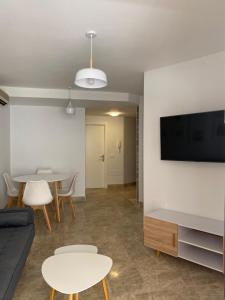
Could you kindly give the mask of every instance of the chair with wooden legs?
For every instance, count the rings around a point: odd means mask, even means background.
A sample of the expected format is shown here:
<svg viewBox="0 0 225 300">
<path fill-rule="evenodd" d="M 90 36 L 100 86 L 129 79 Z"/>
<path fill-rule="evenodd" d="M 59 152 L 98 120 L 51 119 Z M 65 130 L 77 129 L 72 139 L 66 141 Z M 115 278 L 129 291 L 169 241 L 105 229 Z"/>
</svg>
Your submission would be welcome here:
<svg viewBox="0 0 225 300">
<path fill-rule="evenodd" d="M 13 206 L 13 202 L 18 200 L 18 194 L 19 194 L 18 190 L 14 185 L 11 177 L 8 173 L 4 173 L 3 176 L 6 184 L 7 190 L 8 200 L 7 204 L 7 208 L 11 208 Z"/>
<path fill-rule="evenodd" d="M 52 174 L 54 173 L 52 169 L 50 168 L 39 168 L 36 170 L 36 174 Z M 60 180 L 58 183 L 57 181 L 58 189 L 61 189 L 62 185 L 62 183 Z M 53 184 L 51 183 L 49 183 L 51 190 L 53 190 Z"/>
<path fill-rule="evenodd" d="M 47 210 L 46 205 L 52 202 L 53 198 L 49 186 L 47 182 L 43 180 L 39 181 L 30 181 L 26 184 L 23 197 L 23 203 L 26 205 L 30 206 L 35 210 L 42 210 L 44 215 L 45 220 L 49 231 L 51 232 L 51 226 Z"/>
<path fill-rule="evenodd" d="M 65 191 L 61 190 L 58 191 L 59 203 L 60 206 L 63 206 L 63 202 L 66 200 L 68 200 L 70 204 L 72 212 L 73 217 L 75 218 L 75 209 L 73 203 L 72 195 L 74 194 L 75 190 L 75 186 L 78 175 L 78 173 L 76 173 L 73 178 L 70 185 L 69 189 Z"/>
<path fill-rule="evenodd" d="M 53 170 L 50 168 L 38 168 L 36 172 L 36 174 L 53 174 Z"/>
</svg>

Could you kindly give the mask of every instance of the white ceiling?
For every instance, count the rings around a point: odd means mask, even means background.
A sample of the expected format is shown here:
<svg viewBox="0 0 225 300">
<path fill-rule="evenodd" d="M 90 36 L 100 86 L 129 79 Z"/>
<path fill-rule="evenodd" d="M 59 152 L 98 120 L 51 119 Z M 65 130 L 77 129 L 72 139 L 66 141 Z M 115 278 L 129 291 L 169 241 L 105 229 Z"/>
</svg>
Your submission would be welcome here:
<svg viewBox="0 0 225 300">
<path fill-rule="evenodd" d="M 44 89 L 32 88 L 14 87 L 0 86 L 10 97 L 10 105 L 26 105 L 37 106 L 51 106 L 66 107 L 69 101 L 71 101 L 74 107 L 85 107 L 87 115 L 98 115 L 102 116 L 106 115 L 109 111 L 119 111 L 122 115 L 131 117 L 135 117 L 137 113 L 137 108 L 140 102 L 143 101 L 143 97 L 127 93 L 109 92 L 104 91 L 74 90 L 74 89 L 69 92 L 68 89 Z"/>
<path fill-rule="evenodd" d="M 1 0 L 0 5 L 0 85 L 51 88 L 66 88 L 72 85 L 75 73 L 80 68 L 88 65 L 89 45 L 84 36 L 85 31 L 92 29 L 96 30 L 98 34 L 94 46 L 94 56 L 96 67 L 103 69 L 108 75 L 109 84 L 106 90 L 141 94 L 143 89 L 143 72 L 150 69 L 202 56 L 225 49 L 225 0 L 62 0 Z"/>
<path fill-rule="evenodd" d="M 74 107 L 81 107 L 85 108 L 86 115 L 107 116 L 107 113 L 111 111 L 117 111 L 121 113 L 121 115 L 129 117 L 136 117 L 137 113 L 137 104 L 133 103 L 129 103 L 117 101 L 102 101 L 94 100 L 96 101 L 90 100 L 76 100 L 72 99 L 71 102 Z M 30 98 L 26 99 L 22 98 L 14 98 L 10 100 L 10 105 L 16 105 L 47 106 L 54 106 L 61 107 L 65 108 L 70 100 L 66 99 L 57 99 L 35 98 Z"/>
</svg>

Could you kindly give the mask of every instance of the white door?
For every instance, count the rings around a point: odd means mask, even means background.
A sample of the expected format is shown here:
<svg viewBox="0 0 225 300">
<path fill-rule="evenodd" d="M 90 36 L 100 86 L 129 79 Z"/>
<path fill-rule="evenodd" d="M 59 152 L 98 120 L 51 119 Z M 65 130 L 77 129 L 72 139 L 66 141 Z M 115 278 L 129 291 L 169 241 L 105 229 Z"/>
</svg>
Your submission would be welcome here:
<svg viewBox="0 0 225 300">
<path fill-rule="evenodd" d="M 104 177 L 105 169 L 104 165 L 105 161 L 105 125 L 86 125 L 86 188 L 105 188 L 105 182 Z"/>
</svg>

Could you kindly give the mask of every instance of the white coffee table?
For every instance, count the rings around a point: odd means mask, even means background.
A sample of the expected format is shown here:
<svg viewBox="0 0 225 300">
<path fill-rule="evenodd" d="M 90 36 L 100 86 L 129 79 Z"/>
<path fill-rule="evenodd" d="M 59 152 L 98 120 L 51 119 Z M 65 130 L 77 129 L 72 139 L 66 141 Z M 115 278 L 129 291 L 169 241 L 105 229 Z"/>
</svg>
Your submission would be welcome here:
<svg viewBox="0 0 225 300">
<path fill-rule="evenodd" d="M 110 271 L 112 266 L 112 259 L 106 256 L 98 254 L 88 253 L 68 253 L 64 254 L 56 255 L 50 257 L 46 259 L 42 265 L 42 274 L 44 279 L 52 289 L 50 299 L 53 300 L 54 298 L 55 291 L 58 291 L 69 296 L 69 300 L 73 300 L 73 295 L 76 295 L 76 300 L 78 300 L 79 293 L 93 286 L 102 281 L 103 288 L 105 300 L 109 300 L 106 282 L 105 278 Z"/>
<path fill-rule="evenodd" d="M 74 245 L 68 245 L 55 249 L 54 253 L 55 255 L 69 253 L 92 253 L 96 254 L 98 253 L 98 249 L 97 247 L 93 245 L 83 244 L 76 244 Z"/>
</svg>

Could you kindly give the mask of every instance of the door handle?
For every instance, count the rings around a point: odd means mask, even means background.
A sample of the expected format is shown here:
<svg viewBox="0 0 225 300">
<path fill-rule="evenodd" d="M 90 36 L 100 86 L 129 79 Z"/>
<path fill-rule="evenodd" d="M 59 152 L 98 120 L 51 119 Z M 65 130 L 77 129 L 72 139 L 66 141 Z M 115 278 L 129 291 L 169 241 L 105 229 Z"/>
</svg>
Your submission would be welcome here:
<svg viewBox="0 0 225 300">
<path fill-rule="evenodd" d="M 100 160 L 104 162 L 105 159 L 105 155 L 104 154 L 99 156 Z"/>
</svg>

